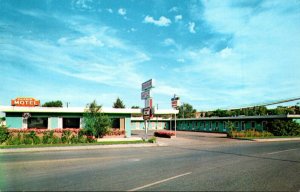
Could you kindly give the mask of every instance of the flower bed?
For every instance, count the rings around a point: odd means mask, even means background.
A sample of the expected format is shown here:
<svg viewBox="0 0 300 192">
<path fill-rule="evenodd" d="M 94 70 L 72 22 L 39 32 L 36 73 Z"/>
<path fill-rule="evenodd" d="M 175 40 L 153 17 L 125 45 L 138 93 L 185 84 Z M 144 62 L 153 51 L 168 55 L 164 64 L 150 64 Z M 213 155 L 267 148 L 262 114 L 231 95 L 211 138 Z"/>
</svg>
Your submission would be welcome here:
<svg viewBox="0 0 300 192">
<path fill-rule="evenodd" d="M 63 129 L 59 128 L 53 129 L 42 129 L 36 128 L 24 129 L 2 128 L 5 133 L 1 134 L 5 136 L 5 138 L 1 140 L 0 145 L 3 143 L 6 145 L 24 145 L 31 144 L 29 145 L 46 144 L 65 144 L 88 143 L 92 143 L 98 141 L 95 137 L 91 135 L 91 133 L 84 129 L 74 128 L 67 128 Z M 113 137 L 125 137 L 125 131 L 117 129 L 110 129 L 106 136 Z"/>
<path fill-rule="evenodd" d="M 155 131 L 154 134 L 155 137 L 159 137 L 170 138 L 173 136 L 175 136 L 175 133 L 174 132 L 166 131 Z"/>
<path fill-rule="evenodd" d="M 79 128 L 67 128 L 63 129 L 59 128 L 53 129 L 46 129 L 34 128 L 24 129 L 26 128 L 20 129 L 10 128 L 7 130 L 11 133 L 29 133 L 33 131 L 37 134 L 42 134 L 46 132 L 49 132 L 53 130 L 55 134 L 56 133 L 63 133 L 63 131 L 69 131 L 75 134 L 78 134 L 80 130 L 83 130 Z"/>
<path fill-rule="evenodd" d="M 104 136 L 121 136 L 125 135 L 125 130 L 123 130 L 112 128 L 113 129 L 109 129 L 107 134 Z"/>
</svg>

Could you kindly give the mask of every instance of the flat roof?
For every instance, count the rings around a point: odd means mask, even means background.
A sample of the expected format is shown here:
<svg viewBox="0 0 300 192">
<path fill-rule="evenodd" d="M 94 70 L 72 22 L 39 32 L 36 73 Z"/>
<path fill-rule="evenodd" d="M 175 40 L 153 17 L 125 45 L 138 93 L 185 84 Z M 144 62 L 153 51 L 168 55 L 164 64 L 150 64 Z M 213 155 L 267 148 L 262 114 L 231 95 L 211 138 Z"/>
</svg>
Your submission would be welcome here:
<svg viewBox="0 0 300 192">
<path fill-rule="evenodd" d="M 49 113 L 84 113 L 87 108 L 81 107 L 32 107 L 26 107 L 6 106 L 0 106 L 0 112 L 10 113 L 17 112 L 30 112 Z M 121 108 L 107 108 L 103 107 L 102 110 L 103 113 L 116 114 L 139 114 L 141 113 L 141 109 Z M 155 114 L 178 114 L 179 110 L 167 109 L 162 109 L 158 110 L 155 110 Z"/>
</svg>

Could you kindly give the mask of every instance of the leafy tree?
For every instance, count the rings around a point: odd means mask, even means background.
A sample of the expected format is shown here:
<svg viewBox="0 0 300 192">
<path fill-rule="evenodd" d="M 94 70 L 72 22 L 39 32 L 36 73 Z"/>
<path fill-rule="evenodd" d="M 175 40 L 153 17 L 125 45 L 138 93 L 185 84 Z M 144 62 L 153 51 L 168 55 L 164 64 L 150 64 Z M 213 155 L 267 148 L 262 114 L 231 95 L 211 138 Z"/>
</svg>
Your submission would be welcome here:
<svg viewBox="0 0 300 192">
<path fill-rule="evenodd" d="M 124 105 L 122 100 L 118 97 L 116 101 L 113 105 L 113 108 L 125 108 L 125 105 Z"/>
<path fill-rule="evenodd" d="M 232 134 L 234 130 L 235 132 L 236 130 L 236 128 L 233 122 L 229 121 L 227 123 L 226 121 L 227 133 L 227 137 L 231 137 L 234 135 Z"/>
<path fill-rule="evenodd" d="M 111 120 L 108 116 L 103 114 L 101 111 L 102 106 L 97 104 L 95 100 L 93 102 L 87 105 L 87 109 L 85 113 L 84 114 L 84 125 L 85 131 L 88 135 L 91 134 L 97 138 L 102 137 L 108 132 L 108 130 L 111 126 Z"/>
<path fill-rule="evenodd" d="M 0 144 L 1 144 L 6 141 L 9 137 L 10 135 L 8 129 L 6 127 L 1 125 L 0 128 Z"/>
<path fill-rule="evenodd" d="M 275 120 L 267 124 L 267 130 L 272 133 L 276 136 L 300 136 L 300 126 L 299 124 L 295 122 L 290 120 L 290 121 L 279 120 Z"/>
<path fill-rule="evenodd" d="M 62 101 L 58 100 L 56 101 L 52 101 L 46 102 L 41 106 L 44 107 L 63 107 L 63 105 Z"/>
<path fill-rule="evenodd" d="M 189 103 L 185 103 L 179 107 L 179 108 L 178 118 L 195 118 L 196 114 L 196 110 L 194 109 L 193 109 L 192 105 L 188 104 Z"/>
</svg>

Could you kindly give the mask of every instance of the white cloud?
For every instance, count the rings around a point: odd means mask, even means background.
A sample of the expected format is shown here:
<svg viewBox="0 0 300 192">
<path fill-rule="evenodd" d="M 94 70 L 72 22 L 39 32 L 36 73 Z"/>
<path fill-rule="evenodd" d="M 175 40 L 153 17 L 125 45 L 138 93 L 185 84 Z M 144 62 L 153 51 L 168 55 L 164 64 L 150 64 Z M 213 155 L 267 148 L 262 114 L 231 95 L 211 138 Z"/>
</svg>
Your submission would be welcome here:
<svg viewBox="0 0 300 192">
<path fill-rule="evenodd" d="M 97 37 L 93 35 L 89 36 L 87 36 L 81 37 L 77 39 L 76 38 L 73 42 L 78 45 L 87 45 L 100 46 L 104 46 L 104 44 L 101 40 L 97 39 Z"/>
<path fill-rule="evenodd" d="M 182 20 L 182 15 L 176 15 L 175 18 L 176 23 L 177 22 L 181 20 Z"/>
<path fill-rule="evenodd" d="M 173 7 L 168 11 L 171 12 L 177 12 L 178 11 L 178 7 Z"/>
<path fill-rule="evenodd" d="M 232 49 L 227 47 L 226 48 L 220 51 L 220 55 L 222 58 L 226 58 L 232 55 Z"/>
<path fill-rule="evenodd" d="M 106 10 L 110 13 L 113 13 L 113 10 L 110 8 L 109 8 Z"/>
<path fill-rule="evenodd" d="M 145 17 L 143 22 L 146 23 L 151 23 L 158 26 L 162 26 L 166 27 L 170 25 L 171 24 L 171 20 L 163 16 L 162 16 L 157 20 L 156 20 L 152 17 L 151 16 L 147 16 Z"/>
<path fill-rule="evenodd" d="M 92 10 L 93 8 L 92 3 L 94 2 L 91 0 L 76 0 L 72 2 L 74 7 L 79 9 L 86 10 Z"/>
<path fill-rule="evenodd" d="M 175 41 L 171 38 L 166 38 L 168 39 L 165 39 L 163 43 L 165 46 L 176 45 Z"/>
<path fill-rule="evenodd" d="M 123 16 L 126 15 L 126 9 L 122 8 L 121 7 L 118 11 L 119 14 Z"/>
<path fill-rule="evenodd" d="M 192 33 L 196 33 L 195 28 L 195 23 L 193 22 L 189 22 L 188 24 L 189 32 Z"/>
</svg>

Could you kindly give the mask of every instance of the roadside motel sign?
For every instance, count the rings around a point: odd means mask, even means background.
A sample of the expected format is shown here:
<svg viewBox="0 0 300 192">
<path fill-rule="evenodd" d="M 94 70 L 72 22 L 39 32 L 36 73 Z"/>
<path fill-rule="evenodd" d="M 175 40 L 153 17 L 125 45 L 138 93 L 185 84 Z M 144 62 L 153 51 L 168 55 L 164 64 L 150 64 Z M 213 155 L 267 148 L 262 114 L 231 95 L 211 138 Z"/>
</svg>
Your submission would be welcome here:
<svg viewBox="0 0 300 192">
<path fill-rule="evenodd" d="M 142 92 L 141 93 L 141 99 L 144 100 L 150 97 L 151 97 L 150 90 L 151 89 L 147 90 L 146 90 Z"/>
<path fill-rule="evenodd" d="M 40 104 L 40 100 L 36 100 L 35 98 L 25 98 L 19 97 L 21 98 L 12 99 L 11 102 L 11 106 L 15 106 L 28 107 L 32 107 L 39 106 Z"/>
<path fill-rule="evenodd" d="M 143 109 L 143 119 L 146 120 L 150 119 L 151 115 L 151 108 L 149 107 L 147 107 Z"/>
<path fill-rule="evenodd" d="M 148 90 L 152 88 L 153 88 L 153 80 L 151 79 L 143 83 L 142 84 L 142 91 Z"/>
<path fill-rule="evenodd" d="M 179 105 L 180 107 L 180 98 L 175 95 L 173 96 L 175 97 L 171 98 L 171 102 L 172 108 L 176 109 Z"/>
</svg>

